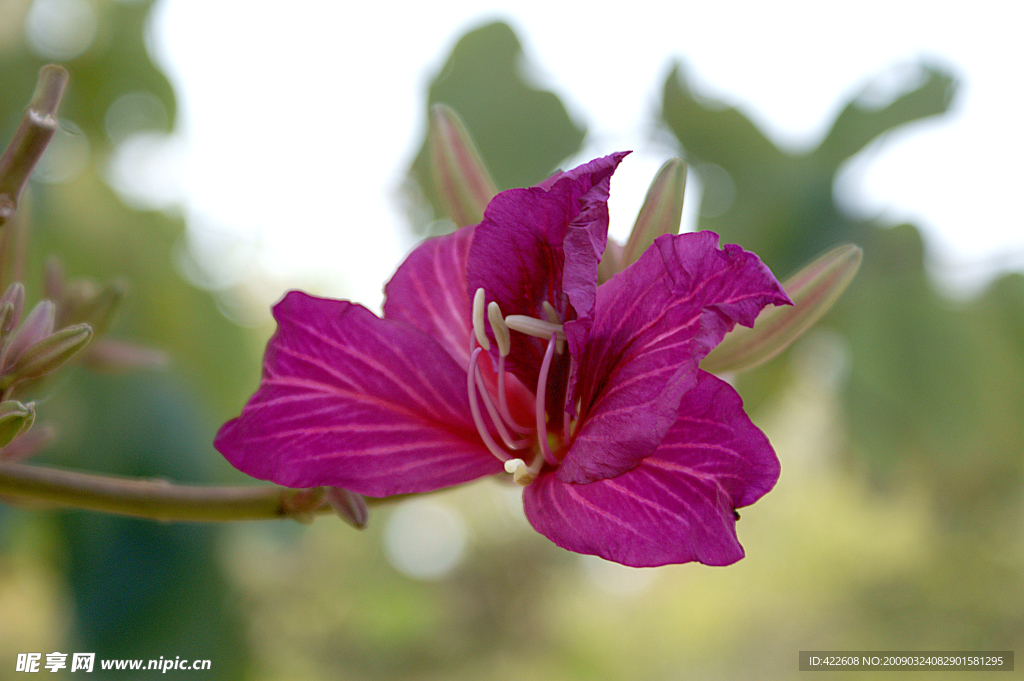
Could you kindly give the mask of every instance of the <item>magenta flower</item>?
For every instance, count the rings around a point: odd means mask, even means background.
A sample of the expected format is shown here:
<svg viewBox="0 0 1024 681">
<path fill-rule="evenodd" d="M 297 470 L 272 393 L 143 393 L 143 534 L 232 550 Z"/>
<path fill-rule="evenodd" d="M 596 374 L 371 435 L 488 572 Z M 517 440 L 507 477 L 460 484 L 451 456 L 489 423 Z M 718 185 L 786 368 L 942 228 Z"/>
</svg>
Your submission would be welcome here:
<svg viewBox="0 0 1024 681">
<path fill-rule="evenodd" d="M 267 346 L 261 385 L 237 418 L 222 426 L 214 445 L 233 465 L 249 475 L 291 487 L 335 486 L 373 497 L 432 491 L 505 471 L 524 487 L 524 507 L 531 525 L 561 547 L 637 567 L 696 561 L 711 565 L 731 564 L 744 555 L 735 533 L 735 509 L 751 504 L 775 486 L 780 465 L 766 437 L 747 419 L 739 395 L 727 384 L 697 366 L 736 323 L 751 326 L 762 307 L 790 303 L 781 286 L 756 256 L 733 245 L 718 249 L 718 236 L 709 232 L 660 237 L 637 261 L 599 287 L 597 267 L 606 244 L 608 183 L 624 152 L 554 175 L 537 187 L 502 192 L 489 203 L 482 223 L 427 241 L 414 250 L 386 286 L 383 319 L 357 304 L 290 292 L 273 309 L 279 328 Z"/>
</svg>

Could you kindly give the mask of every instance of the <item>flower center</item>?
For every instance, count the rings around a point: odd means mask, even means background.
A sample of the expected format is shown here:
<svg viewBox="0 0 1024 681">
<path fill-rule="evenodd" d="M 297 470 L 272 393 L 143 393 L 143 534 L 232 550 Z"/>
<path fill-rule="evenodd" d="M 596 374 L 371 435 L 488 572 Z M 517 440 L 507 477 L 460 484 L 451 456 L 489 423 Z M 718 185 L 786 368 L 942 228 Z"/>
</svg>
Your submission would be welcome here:
<svg viewBox="0 0 1024 681">
<path fill-rule="evenodd" d="M 528 485 L 536 478 L 545 462 L 556 467 L 559 462 L 552 452 L 547 425 L 546 395 L 548 379 L 555 353 L 560 355 L 564 352 L 565 335 L 556 310 L 545 300 L 543 305 L 547 320 L 521 315 L 503 316 L 497 302 L 491 302 L 485 309 L 486 295 L 484 289 L 479 287 L 474 295 L 472 316 L 474 333 L 471 339 L 471 355 L 467 373 L 467 389 L 472 416 L 481 439 L 494 456 L 505 463 L 505 470 L 521 485 Z M 534 423 L 529 426 L 520 425 L 510 414 L 506 397 L 505 360 L 511 350 L 511 331 L 549 340 L 540 367 L 534 399 Z M 490 395 L 480 367 L 480 356 L 492 346 L 485 327 L 485 313 L 498 348 L 499 356 L 495 373 L 497 377 L 497 405 Z M 496 442 L 480 408 L 480 401 L 501 442 Z M 571 423 L 566 413 L 562 435 L 567 442 L 571 434 Z M 532 450 L 532 459 L 528 465 L 524 458 L 513 454 L 527 449 Z M 490 354 L 486 354 L 488 361 L 492 362 Z"/>
</svg>

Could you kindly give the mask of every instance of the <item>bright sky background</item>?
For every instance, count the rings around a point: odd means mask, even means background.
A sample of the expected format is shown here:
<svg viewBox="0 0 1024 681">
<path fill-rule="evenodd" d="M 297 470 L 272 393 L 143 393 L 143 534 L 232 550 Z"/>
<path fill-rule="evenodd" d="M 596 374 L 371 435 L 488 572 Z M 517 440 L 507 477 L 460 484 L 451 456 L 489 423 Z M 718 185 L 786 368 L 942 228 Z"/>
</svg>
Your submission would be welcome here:
<svg viewBox="0 0 1024 681">
<path fill-rule="evenodd" d="M 177 161 L 159 174 L 164 200 L 181 199 L 199 258 L 221 269 L 212 286 L 263 274 L 268 282 L 259 293 L 269 304 L 290 286 L 357 300 L 377 309 L 381 286 L 413 243 L 406 229 L 398 188 L 423 135 L 425 91 L 457 39 L 467 30 L 499 17 L 510 22 L 522 41 L 539 83 L 555 91 L 590 132 L 582 160 L 621 149 L 635 149 L 612 180 L 612 232 L 621 236 L 628 230 L 656 168 L 675 152 L 652 135 L 661 88 L 673 60 L 681 59 L 697 90 L 739 106 L 773 138 L 793 150 L 816 144 L 844 101 L 879 76 L 923 57 L 954 70 L 963 79 L 951 116 L 913 126 L 859 156 L 838 184 L 844 203 L 866 213 L 920 224 L 945 283 L 982 283 L 995 265 L 1024 270 L 1024 225 L 1013 201 L 1024 179 L 1019 70 L 1024 61 L 1020 31 L 1024 3 L 980 0 L 954 11 L 929 2 L 880 0 L 840 3 L 800 0 L 716 2 L 652 1 L 569 3 L 533 0 L 515 2 L 361 3 L 326 0 L 160 0 L 153 16 L 152 46 L 179 95 L 178 135 L 164 157 Z M 684 223 L 692 225 L 699 187 L 690 185 Z M 891 90 L 893 77 L 875 83 Z"/>
</svg>

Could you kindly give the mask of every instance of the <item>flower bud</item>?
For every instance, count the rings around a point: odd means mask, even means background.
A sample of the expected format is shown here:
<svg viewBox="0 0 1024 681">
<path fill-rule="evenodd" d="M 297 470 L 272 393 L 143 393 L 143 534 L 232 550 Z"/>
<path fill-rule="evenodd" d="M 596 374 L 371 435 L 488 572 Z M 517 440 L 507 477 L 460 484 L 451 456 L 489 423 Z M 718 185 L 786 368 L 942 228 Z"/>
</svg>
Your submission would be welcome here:
<svg viewBox="0 0 1024 681">
<path fill-rule="evenodd" d="M 828 311 L 853 279 L 861 263 L 863 252 L 858 246 L 847 244 L 835 248 L 813 261 L 783 283 L 783 287 L 794 303 L 793 306 L 767 308 L 759 315 L 753 328 L 737 327 L 701 362 L 701 369 L 713 373 L 738 372 L 754 368 L 781 352 Z"/>
<path fill-rule="evenodd" d="M 613 239 L 609 238 L 607 242 L 598 267 L 598 284 L 603 283 L 610 279 L 624 268 L 622 261 L 624 251 L 624 247 Z"/>
<path fill-rule="evenodd" d="M 27 349 L 11 362 L 0 379 L 0 387 L 6 389 L 18 381 L 39 378 L 57 369 L 86 346 L 93 336 L 92 329 L 86 324 L 78 324 L 67 327 L 49 335 Z"/>
<path fill-rule="evenodd" d="M 687 167 L 682 158 L 676 157 L 667 161 L 658 172 L 651 184 L 628 240 L 624 247 L 620 266 L 620 270 L 635 262 L 658 237 L 664 234 L 678 234 L 680 227 L 687 172 Z"/>
<path fill-rule="evenodd" d="M 64 286 L 64 271 L 62 263 L 55 255 L 50 255 L 44 263 L 43 288 L 43 292 L 45 297 L 52 300 L 58 300 L 62 297 Z"/>
<path fill-rule="evenodd" d="M 358 494 L 342 488 L 334 487 L 325 487 L 326 499 L 337 515 L 357 529 L 364 529 L 368 521 L 368 508 L 364 497 Z"/>
<path fill-rule="evenodd" d="M 35 419 L 34 403 L 24 404 L 15 400 L 0 401 L 0 448 L 5 447 L 20 434 L 27 431 L 32 425 Z"/>
<path fill-rule="evenodd" d="M 23 285 L 19 282 L 14 282 L 8 287 L 0 298 L 0 307 L 10 304 L 12 311 L 10 317 L 5 317 L 0 325 L 0 335 L 5 334 L 17 325 L 21 318 L 25 295 L 25 290 Z"/>
<path fill-rule="evenodd" d="M 89 324 L 96 335 L 101 335 L 109 325 L 126 294 L 127 287 L 123 282 L 115 281 L 82 302 L 74 317 L 66 320 L 65 324 L 85 322 Z"/>
<path fill-rule="evenodd" d="M 20 358 L 25 350 L 50 335 L 53 331 L 56 309 L 53 302 L 49 300 L 41 300 L 32 310 L 8 342 L 3 354 L 3 361 L 4 371 Z"/>
<path fill-rule="evenodd" d="M 68 282 L 63 289 L 59 302 L 57 325 L 61 327 L 75 323 L 84 322 L 84 312 L 92 302 L 99 294 L 99 285 L 94 281 L 87 278 L 81 278 Z"/>
<path fill-rule="evenodd" d="M 0 305 L 0 341 L 7 332 L 13 327 L 14 307 L 11 302 L 5 302 Z"/>
<path fill-rule="evenodd" d="M 435 104 L 430 110 L 428 134 L 428 150 L 435 186 L 445 212 L 459 227 L 477 223 L 483 219 L 484 209 L 497 192 L 495 185 L 465 125 L 452 109 L 442 104 Z"/>
<path fill-rule="evenodd" d="M 168 354 L 161 350 L 138 345 L 128 341 L 104 337 L 99 339 L 89 347 L 86 353 L 82 358 L 83 363 L 93 369 L 108 371 L 147 370 L 161 370 L 166 369 L 170 362 Z"/>
</svg>

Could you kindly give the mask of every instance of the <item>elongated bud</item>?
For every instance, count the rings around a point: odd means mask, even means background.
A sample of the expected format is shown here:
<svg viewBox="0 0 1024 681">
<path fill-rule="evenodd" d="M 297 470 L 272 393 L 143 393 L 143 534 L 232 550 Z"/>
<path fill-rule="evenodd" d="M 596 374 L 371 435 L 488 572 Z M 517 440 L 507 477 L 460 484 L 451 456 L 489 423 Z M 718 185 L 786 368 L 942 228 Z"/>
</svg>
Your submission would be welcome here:
<svg viewBox="0 0 1024 681">
<path fill-rule="evenodd" d="M 62 297 L 64 285 L 64 269 L 61 261 L 56 255 L 50 255 L 46 260 L 44 264 L 43 287 L 43 293 L 46 298 L 53 300 L 58 300 Z"/>
<path fill-rule="evenodd" d="M 628 240 L 624 247 L 619 267 L 623 269 L 637 260 L 656 238 L 664 234 L 678 234 L 680 227 L 687 172 L 687 167 L 682 158 L 676 157 L 667 161 L 661 168 L 653 180 Z"/>
<path fill-rule="evenodd" d="M 465 125 L 452 109 L 442 104 L 436 104 L 430 109 L 428 136 L 428 146 L 431 168 L 437 192 L 447 215 L 460 227 L 480 222 L 483 218 L 484 209 L 497 192 L 496 187 Z"/>
<path fill-rule="evenodd" d="M 51 334 L 53 330 L 56 310 L 54 303 L 49 300 L 41 300 L 32 310 L 7 344 L 3 356 L 4 371 L 20 358 L 26 349 L 36 344 Z"/>
<path fill-rule="evenodd" d="M 86 278 L 81 278 L 67 283 L 59 300 L 57 326 L 62 327 L 70 324 L 84 322 L 84 313 L 100 293 L 99 285 L 93 280 Z"/>
<path fill-rule="evenodd" d="M 123 282 L 115 281 L 82 302 L 74 317 L 64 320 L 64 324 L 79 323 L 88 323 L 96 335 L 101 335 L 109 325 L 126 294 L 127 287 Z"/>
<path fill-rule="evenodd" d="M 609 238 L 607 242 L 598 267 L 598 280 L 599 284 L 609 280 L 624 268 L 622 264 L 622 259 L 624 247 L 613 239 Z"/>
<path fill-rule="evenodd" d="M 364 497 L 358 494 L 342 488 L 332 487 L 325 487 L 325 498 L 338 516 L 357 529 L 364 529 L 368 521 L 368 508 Z"/>
<path fill-rule="evenodd" d="M 16 437 L 30 428 L 35 419 L 34 403 L 24 404 L 15 400 L 0 401 L 0 448 L 5 447 Z"/>
<path fill-rule="evenodd" d="M 9 303 L 12 309 L 11 316 L 5 319 L 0 326 L 0 334 L 6 334 L 19 323 L 23 308 L 25 296 L 25 290 L 23 285 L 19 282 L 15 282 L 8 287 L 0 298 L 0 307 Z"/>
<path fill-rule="evenodd" d="M 41 377 L 53 371 L 65 363 L 86 346 L 93 336 L 92 330 L 86 323 L 70 326 L 53 333 L 27 349 L 13 362 L 0 379 L 0 387 L 7 388 L 17 382 Z"/>
<path fill-rule="evenodd" d="M 783 283 L 783 287 L 794 302 L 793 306 L 767 308 L 759 314 L 754 328 L 737 327 L 701 362 L 701 369 L 713 373 L 738 372 L 754 368 L 782 351 L 828 311 L 853 279 L 861 263 L 863 252 L 858 246 L 846 244 L 838 247 L 817 258 Z"/>
<path fill-rule="evenodd" d="M 86 353 L 82 358 L 83 363 L 93 369 L 109 371 L 145 370 L 162 370 L 167 368 L 170 362 L 168 354 L 161 350 L 143 346 L 127 341 L 103 337 L 97 340 L 89 347 Z"/>
<path fill-rule="evenodd" d="M 14 326 L 13 322 L 14 316 L 14 307 L 12 303 L 8 302 L 0 303 L 0 343 L 9 330 Z"/>
</svg>

